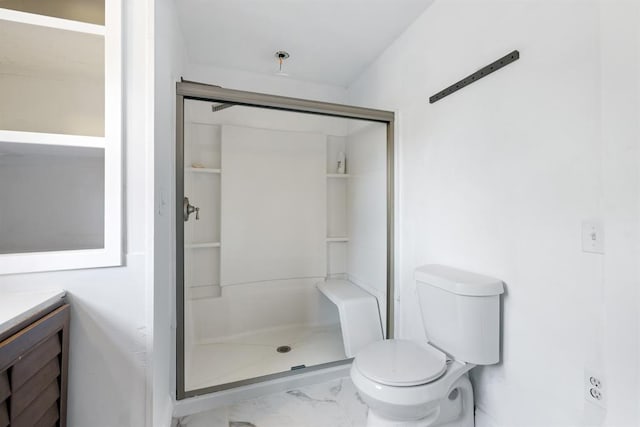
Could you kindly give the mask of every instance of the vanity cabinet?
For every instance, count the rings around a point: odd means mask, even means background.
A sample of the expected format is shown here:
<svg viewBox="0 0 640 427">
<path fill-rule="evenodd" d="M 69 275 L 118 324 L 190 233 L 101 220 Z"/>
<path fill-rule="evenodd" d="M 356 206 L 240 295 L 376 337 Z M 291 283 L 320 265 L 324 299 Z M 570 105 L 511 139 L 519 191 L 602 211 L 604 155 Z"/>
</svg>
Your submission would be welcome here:
<svg viewBox="0 0 640 427">
<path fill-rule="evenodd" d="M 69 336 L 69 304 L 50 307 L 9 330 L 0 331 L 0 427 L 41 427 L 66 426 L 66 412 Z"/>
</svg>

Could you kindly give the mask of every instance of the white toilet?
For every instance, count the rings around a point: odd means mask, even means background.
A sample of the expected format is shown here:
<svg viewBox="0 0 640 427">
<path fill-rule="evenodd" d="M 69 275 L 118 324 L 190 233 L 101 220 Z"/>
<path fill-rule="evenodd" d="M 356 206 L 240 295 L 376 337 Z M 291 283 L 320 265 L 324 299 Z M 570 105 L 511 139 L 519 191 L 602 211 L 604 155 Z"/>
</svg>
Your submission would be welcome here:
<svg viewBox="0 0 640 427">
<path fill-rule="evenodd" d="M 392 339 L 374 342 L 359 350 L 351 367 L 351 378 L 361 397 L 369 407 L 367 422 L 367 427 L 470 427 L 474 426 L 473 393 L 467 372 L 475 366 L 495 364 L 499 361 L 500 339 L 500 295 L 504 290 L 502 281 L 440 265 L 426 265 L 415 270 L 418 300 L 428 342 L 416 342 Z"/>
</svg>

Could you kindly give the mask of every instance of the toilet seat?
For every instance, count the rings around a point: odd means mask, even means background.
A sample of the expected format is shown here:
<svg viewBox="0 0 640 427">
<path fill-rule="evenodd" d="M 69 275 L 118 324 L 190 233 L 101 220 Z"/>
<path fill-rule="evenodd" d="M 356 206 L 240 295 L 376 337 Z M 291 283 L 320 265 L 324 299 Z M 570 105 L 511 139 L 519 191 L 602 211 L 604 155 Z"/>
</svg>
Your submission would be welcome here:
<svg viewBox="0 0 640 427">
<path fill-rule="evenodd" d="M 397 387 L 408 387 L 426 384 L 436 380 L 442 376 L 447 370 L 447 358 L 446 354 L 426 343 L 422 344 L 407 340 L 390 339 L 376 342 L 368 346 L 359 353 L 355 359 L 353 365 L 362 375 L 375 382 L 380 384 Z"/>
</svg>

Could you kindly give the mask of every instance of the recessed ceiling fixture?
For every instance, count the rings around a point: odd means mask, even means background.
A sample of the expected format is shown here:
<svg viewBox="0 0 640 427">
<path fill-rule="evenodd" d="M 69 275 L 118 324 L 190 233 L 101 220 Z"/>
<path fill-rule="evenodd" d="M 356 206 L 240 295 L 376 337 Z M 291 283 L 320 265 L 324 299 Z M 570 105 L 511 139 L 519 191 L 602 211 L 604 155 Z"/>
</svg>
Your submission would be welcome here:
<svg viewBox="0 0 640 427">
<path fill-rule="evenodd" d="M 275 56 L 279 63 L 279 67 L 278 71 L 274 74 L 282 76 L 288 76 L 289 74 L 283 71 L 283 62 L 291 56 L 288 52 L 281 50 L 275 52 Z"/>
</svg>

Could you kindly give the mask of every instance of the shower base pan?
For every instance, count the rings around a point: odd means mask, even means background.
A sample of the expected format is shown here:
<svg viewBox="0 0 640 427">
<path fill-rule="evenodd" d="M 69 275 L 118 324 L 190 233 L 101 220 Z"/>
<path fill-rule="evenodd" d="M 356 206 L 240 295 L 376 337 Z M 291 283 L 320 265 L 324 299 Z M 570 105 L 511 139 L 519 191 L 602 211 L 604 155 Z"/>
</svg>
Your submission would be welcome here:
<svg viewBox="0 0 640 427">
<path fill-rule="evenodd" d="M 312 366 L 341 360 L 346 358 L 339 324 L 328 326 L 313 326 L 303 325 L 287 326 L 227 337 L 215 342 L 197 344 L 186 350 L 185 387 L 187 391 L 200 389 L 286 371 L 293 369 Z"/>
</svg>

